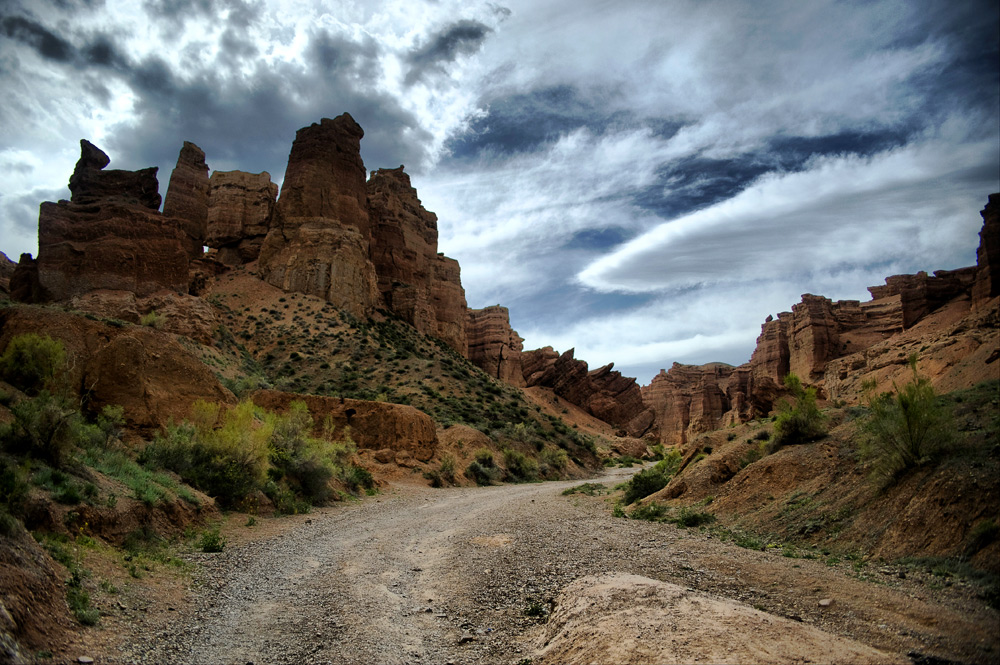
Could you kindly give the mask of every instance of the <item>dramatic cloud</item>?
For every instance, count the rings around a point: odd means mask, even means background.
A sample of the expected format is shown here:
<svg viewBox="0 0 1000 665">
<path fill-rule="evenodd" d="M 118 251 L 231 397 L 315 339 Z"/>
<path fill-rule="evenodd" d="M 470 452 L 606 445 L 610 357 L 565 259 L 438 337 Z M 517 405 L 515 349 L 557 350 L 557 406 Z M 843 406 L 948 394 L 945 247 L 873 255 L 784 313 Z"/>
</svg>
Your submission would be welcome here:
<svg viewBox="0 0 1000 665">
<path fill-rule="evenodd" d="M 315 0 L 6 0 L 0 11 L 0 236 L 9 255 L 33 250 L 38 201 L 66 196 L 65 184 L 78 155 L 78 139 L 87 138 L 109 152 L 115 168 L 158 166 L 165 185 L 184 139 L 201 146 L 212 169 L 267 170 L 279 184 L 296 129 L 347 111 L 364 127 L 363 157 L 369 169 L 405 163 L 426 206 L 439 215 L 441 250 L 459 259 L 470 305 L 505 304 L 528 346 L 574 347 L 593 366 L 613 362 L 645 381 L 672 362 L 745 361 L 764 317 L 790 307 L 804 291 L 857 299 L 888 274 L 971 265 L 985 196 L 1000 189 L 1000 95 L 999 10 L 995 2 L 779 0 L 735 4 L 726 0 L 561 0 L 494 3 Z"/>
</svg>

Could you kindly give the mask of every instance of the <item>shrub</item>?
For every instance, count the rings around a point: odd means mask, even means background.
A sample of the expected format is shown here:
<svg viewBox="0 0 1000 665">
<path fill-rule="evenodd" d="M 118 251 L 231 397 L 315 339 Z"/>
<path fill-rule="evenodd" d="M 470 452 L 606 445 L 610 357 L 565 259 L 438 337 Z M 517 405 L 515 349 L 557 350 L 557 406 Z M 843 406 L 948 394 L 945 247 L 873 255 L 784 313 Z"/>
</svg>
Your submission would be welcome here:
<svg viewBox="0 0 1000 665">
<path fill-rule="evenodd" d="M 47 390 L 42 390 L 34 398 L 24 399 L 9 407 L 14 421 L 0 425 L 0 448 L 9 452 L 34 455 L 57 467 L 62 465 L 68 452 L 82 436 L 89 433 L 78 409 L 70 405 L 67 399 L 50 394 Z"/>
<path fill-rule="evenodd" d="M 227 543 L 225 537 L 221 536 L 218 528 L 214 528 L 203 533 L 199 541 L 199 548 L 206 553 L 217 553 L 223 551 Z"/>
<path fill-rule="evenodd" d="M 652 521 L 663 521 L 668 511 L 667 507 L 654 501 L 634 509 L 629 516 L 633 519 Z"/>
<path fill-rule="evenodd" d="M 794 399 L 794 404 L 784 401 L 779 405 L 779 412 L 775 421 L 772 451 L 784 445 L 806 443 L 820 438 L 826 434 L 825 421 L 817 406 L 816 388 L 811 387 L 805 388 L 795 374 L 789 373 L 783 381 Z"/>
<path fill-rule="evenodd" d="M 681 456 L 680 452 L 672 449 L 664 458 L 652 467 L 643 470 L 634 475 L 625 485 L 625 492 L 623 498 L 625 505 L 629 505 L 665 487 L 676 472 L 680 466 Z"/>
<path fill-rule="evenodd" d="M 595 496 L 595 494 L 603 493 L 607 489 L 605 485 L 598 483 L 589 483 L 589 482 L 566 489 L 561 494 L 565 496 L 577 493 L 585 494 L 589 496 Z"/>
<path fill-rule="evenodd" d="M 0 359 L 0 377 L 30 395 L 35 395 L 52 384 L 65 363 L 66 353 L 62 343 L 46 335 L 39 335 L 35 333 L 26 333 L 12 337 Z"/>
<path fill-rule="evenodd" d="M 161 329 L 165 322 L 165 317 L 154 310 L 140 317 L 140 325 L 157 329 Z"/>
<path fill-rule="evenodd" d="M 861 459 L 870 462 L 872 475 L 891 479 L 911 468 L 928 462 L 951 442 L 952 426 L 950 413 L 940 404 L 929 380 L 919 375 L 917 369 L 917 358 L 915 354 L 909 357 L 912 379 L 900 389 L 894 382 L 894 393 L 875 394 L 875 381 L 866 381 L 863 385 L 863 399 L 870 413 L 861 425 L 863 435 L 860 448 Z"/>
<path fill-rule="evenodd" d="M 507 468 L 507 478 L 515 482 L 525 482 L 537 480 L 539 469 L 537 462 L 523 453 L 509 448 L 503 451 L 505 464 Z"/>
<path fill-rule="evenodd" d="M 694 510 L 689 507 L 682 507 L 677 516 L 671 520 L 679 526 L 684 527 L 695 527 L 712 523 L 717 519 L 713 514 Z"/>
</svg>

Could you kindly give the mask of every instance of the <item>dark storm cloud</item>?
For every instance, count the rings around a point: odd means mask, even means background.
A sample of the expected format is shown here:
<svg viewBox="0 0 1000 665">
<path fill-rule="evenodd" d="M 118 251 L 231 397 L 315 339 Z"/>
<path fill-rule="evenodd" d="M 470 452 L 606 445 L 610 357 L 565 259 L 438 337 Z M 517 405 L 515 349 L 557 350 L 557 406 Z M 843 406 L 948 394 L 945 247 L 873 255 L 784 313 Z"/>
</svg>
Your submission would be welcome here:
<svg viewBox="0 0 1000 665">
<path fill-rule="evenodd" d="M 75 49 L 70 42 L 33 20 L 23 16 L 7 16 L 0 23 L 0 28 L 5 36 L 28 45 L 45 58 L 59 62 L 68 62 L 74 59 L 76 54 Z"/>
<path fill-rule="evenodd" d="M 0 195 L 0 213 L 8 220 L 12 221 L 14 229 L 28 235 L 33 235 L 37 232 L 39 211 L 40 204 L 45 201 L 56 201 L 68 198 L 69 192 L 67 188 L 60 189 L 35 189 L 28 193 L 14 196 Z"/>
<path fill-rule="evenodd" d="M 458 56 L 477 52 L 489 34 L 493 32 L 491 28 L 477 21 L 471 20 L 462 20 L 448 26 L 439 32 L 430 36 L 425 44 L 412 50 L 407 59 L 411 66 L 405 80 L 407 84 L 412 84 L 429 73 L 443 70 L 443 65 L 454 61 Z"/>
<path fill-rule="evenodd" d="M 475 118 L 462 134 L 452 137 L 446 144 L 451 158 L 459 160 L 484 156 L 499 156 L 530 152 L 555 141 L 567 133 L 583 128 L 598 133 L 625 127 L 651 127 L 657 135 L 669 135 L 677 131 L 680 124 L 659 119 L 652 121 L 641 120 L 626 111 L 607 111 L 596 96 L 589 96 L 572 85 L 558 85 L 490 100 L 481 100 L 479 106 L 488 108 L 485 116 Z"/>
<path fill-rule="evenodd" d="M 771 139 L 760 150 L 727 159 L 714 159 L 696 156 L 671 161 L 658 169 L 656 182 L 635 196 L 633 202 L 639 208 L 653 212 L 663 219 L 675 218 L 726 200 L 736 195 L 760 177 L 771 172 L 795 172 L 806 168 L 811 160 L 818 157 L 840 155 L 870 156 L 889 149 L 905 145 L 910 134 L 904 127 L 896 130 L 872 133 L 848 131 L 830 135 L 813 137 L 791 136 L 778 136 Z"/>
<path fill-rule="evenodd" d="M 563 245 L 562 249 L 602 250 L 622 243 L 630 236 L 625 230 L 617 228 L 608 228 L 606 229 L 589 229 L 576 233 L 568 242 Z"/>
<path fill-rule="evenodd" d="M 257 62 L 249 75 L 231 76 L 213 61 L 180 77 L 163 59 L 151 56 L 122 73 L 135 94 L 135 120 L 115 126 L 105 147 L 119 169 L 159 165 L 162 194 L 183 140 L 193 141 L 205 150 L 210 168 L 226 170 L 267 171 L 280 181 L 296 129 L 348 111 L 367 132 L 362 143 L 363 157 L 371 168 L 405 163 L 417 168 L 426 157 L 422 146 L 428 138 L 418 126 L 417 120 L 388 94 L 372 89 L 371 81 L 378 65 L 379 51 L 372 41 L 353 42 L 321 31 L 311 35 L 305 64 Z"/>
</svg>

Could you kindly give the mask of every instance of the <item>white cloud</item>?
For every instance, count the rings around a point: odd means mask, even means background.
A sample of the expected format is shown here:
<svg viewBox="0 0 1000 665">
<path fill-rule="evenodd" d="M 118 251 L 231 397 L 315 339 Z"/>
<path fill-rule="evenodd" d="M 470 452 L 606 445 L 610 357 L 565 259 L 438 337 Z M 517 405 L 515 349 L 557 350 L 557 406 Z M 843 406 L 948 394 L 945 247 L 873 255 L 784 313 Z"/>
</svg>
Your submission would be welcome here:
<svg viewBox="0 0 1000 665">
<path fill-rule="evenodd" d="M 995 158 L 995 144 L 990 141 L 956 145 L 932 141 L 891 150 L 868 158 L 845 156 L 815 159 L 804 172 L 765 175 L 757 183 L 724 202 L 659 225 L 593 262 L 577 276 L 582 284 L 601 291 L 647 292 L 709 284 L 758 281 L 765 275 L 786 276 L 828 272 L 854 266 L 905 260 L 912 265 L 929 262 L 954 263 L 959 255 L 968 256 L 980 223 L 974 212 L 998 183 L 987 175 L 971 179 L 968 171 L 978 168 L 987 173 Z M 932 264 L 935 268 L 958 267 Z"/>
</svg>

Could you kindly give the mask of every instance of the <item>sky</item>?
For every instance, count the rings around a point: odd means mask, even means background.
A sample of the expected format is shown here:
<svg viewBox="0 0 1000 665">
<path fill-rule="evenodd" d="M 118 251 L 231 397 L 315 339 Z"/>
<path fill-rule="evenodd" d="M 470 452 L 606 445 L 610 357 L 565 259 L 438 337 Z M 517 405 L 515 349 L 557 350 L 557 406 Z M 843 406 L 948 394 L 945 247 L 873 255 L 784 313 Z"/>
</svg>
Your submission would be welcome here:
<svg viewBox="0 0 1000 665">
<path fill-rule="evenodd" d="M 37 250 L 38 203 L 70 197 L 66 186 L 84 137 L 108 152 L 112 168 L 158 167 L 162 195 L 184 140 L 200 145 L 212 170 L 268 171 L 280 185 L 296 129 L 348 111 L 365 130 L 361 153 L 368 170 L 404 164 L 425 206 L 439 217 L 439 250 L 459 260 L 469 306 L 505 305 L 527 348 L 572 349 L 593 368 L 609 363 L 643 384 L 672 363 L 747 362 L 765 317 L 790 310 L 804 292 L 860 301 L 888 275 L 973 265 L 987 194 L 1000 190 L 1000 10 L 995 0 L 932 1 L 722 0 L 460 0 L 0 0 L 0 250 L 12 258 Z"/>
</svg>

